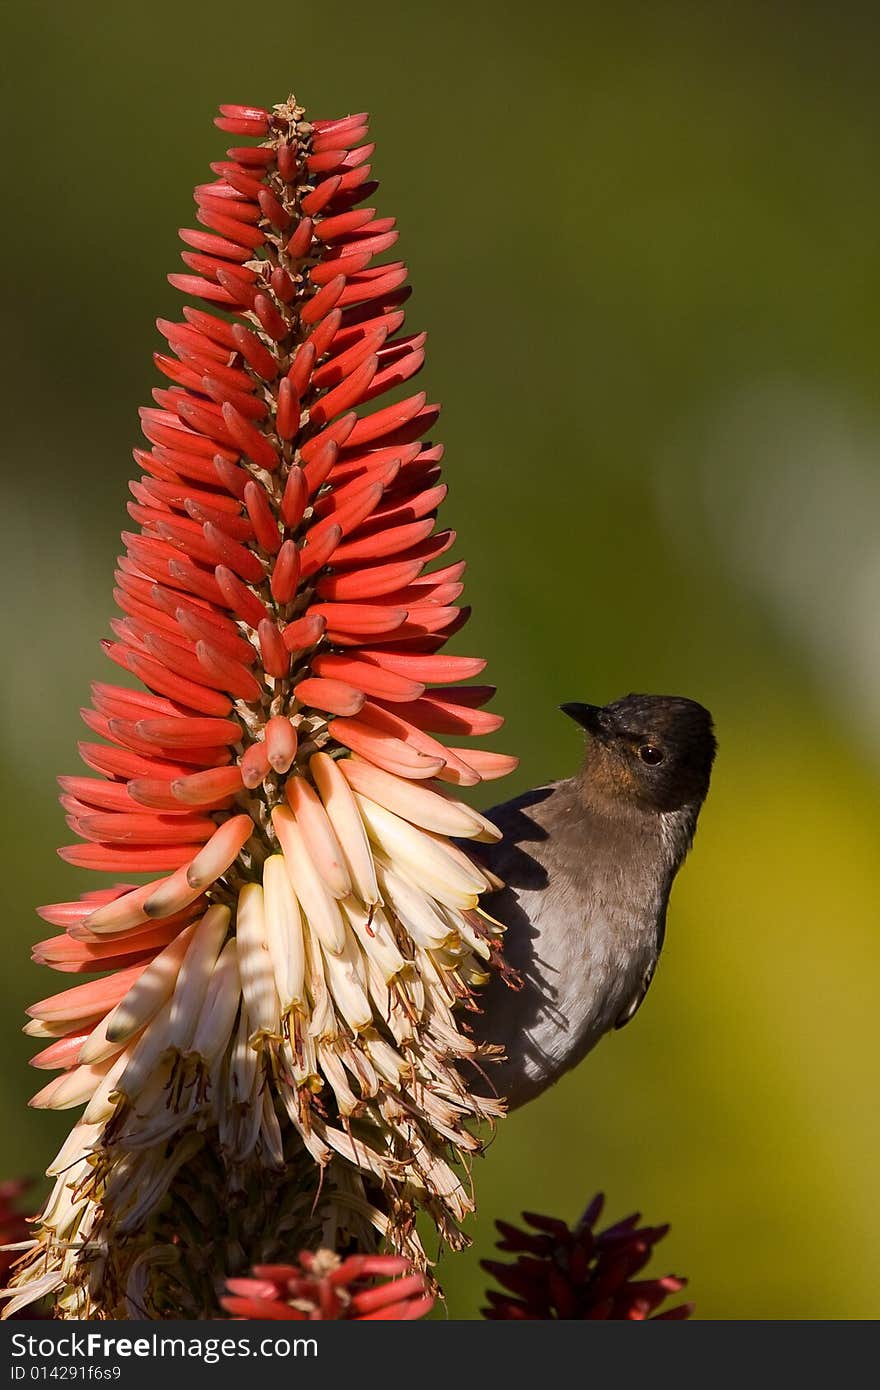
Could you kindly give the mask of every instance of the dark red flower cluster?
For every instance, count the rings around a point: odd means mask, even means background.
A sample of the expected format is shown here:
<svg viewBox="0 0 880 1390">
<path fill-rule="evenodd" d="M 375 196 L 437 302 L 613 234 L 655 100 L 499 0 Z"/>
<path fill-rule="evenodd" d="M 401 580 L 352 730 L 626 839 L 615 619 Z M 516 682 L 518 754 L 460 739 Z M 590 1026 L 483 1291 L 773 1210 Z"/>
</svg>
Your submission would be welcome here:
<svg viewBox="0 0 880 1390">
<path fill-rule="evenodd" d="M 496 1247 L 517 1257 L 510 1263 L 486 1259 L 481 1265 L 507 1292 L 487 1291 L 490 1306 L 482 1311 L 485 1318 L 495 1320 L 641 1320 L 654 1319 L 679 1320 L 689 1318 L 693 1309 L 691 1304 L 679 1304 L 662 1312 L 656 1312 L 670 1294 L 679 1292 L 687 1281 L 674 1276 L 638 1280 L 634 1278 L 649 1261 L 655 1244 L 668 1232 L 668 1226 L 640 1227 L 637 1213 L 598 1233 L 594 1229 L 605 1202 L 601 1194 L 595 1197 L 573 1230 L 562 1220 L 524 1212 L 523 1219 L 532 1230 L 524 1230 L 504 1222 L 496 1222 L 501 1238 Z"/>
<path fill-rule="evenodd" d="M 19 1257 L 19 1251 L 5 1247 L 15 1246 L 33 1239 L 33 1234 L 26 1218 L 19 1209 L 20 1200 L 31 1185 L 29 1181 L 17 1179 L 0 1182 L 0 1289 L 6 1289 L 12 1268 Z M 39 1307 L 30 1308 L 12 1316 L 41 1318 L 46 1315 Z M 4 1303 L 4 1299 L 0 1297 L 0 1306 Z"/>
<path fill-rule="evenodd" d="M 328 1250 L 300 1253 L 297 1265 L 271 1265 L 254 1267 L 252 1277 L 228 1279 L 229 1294 L 220 1301 L 225 1310 L 240 1319 L 295 1320 L 417 1320 L 431 1311 L 434 1300 L 427 1292 L 426 1280 L 401 1257 L 385 1255 L 353 1255 L 343 1258 Z"/>
<path fill-rule="evenodd" d="M 22 1180 L 8 1180 L 0 1182 L 0 1286 L 5 1287 L 9 1272 L 16 1259 L 16 1252 L 1 1247 L 17 1244 L 29 1238 L 30 1232 L 26 1219 L 18 1209 L 18 1202 L 30 1184 Z"/>
</svg>

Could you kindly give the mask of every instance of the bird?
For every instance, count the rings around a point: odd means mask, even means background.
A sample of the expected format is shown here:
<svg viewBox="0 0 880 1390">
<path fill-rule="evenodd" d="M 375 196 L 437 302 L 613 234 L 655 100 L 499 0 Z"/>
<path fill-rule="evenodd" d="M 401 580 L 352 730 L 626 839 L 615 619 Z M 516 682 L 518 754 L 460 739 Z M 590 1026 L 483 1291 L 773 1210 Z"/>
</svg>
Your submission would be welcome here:
<svg viewBox="0 0 880 1390">
<path fill-rule="evenodd" d="M 484 1071 L 493 1091 L 513 1110 L 535 1098 L 580 1062 L 605 1034 L 630 1022 L 646 997 L 663 945 L 668 901 L 674 879 L 692 845 L 700 810 L 708 791 L 717 745 L 710 711 L 692 699 L 676 696 L 629 694 L 603 706 L 570 702 L 559 707 L 588 734 L 584 763 L 576 775 L 528 791 L 484 813 L 503 834 L 497 843 L 474 846 L 484 867 L 503 884 L 483 899 L 485 909 L 505 927 L 502 971 L 493 971 L 474 1017 L 474 1039 L 490 1050 L 503 1047 L 502 1059 Z M 510 977 L 518 977 L 518 989 L 509 989 Z"/>
</svg>

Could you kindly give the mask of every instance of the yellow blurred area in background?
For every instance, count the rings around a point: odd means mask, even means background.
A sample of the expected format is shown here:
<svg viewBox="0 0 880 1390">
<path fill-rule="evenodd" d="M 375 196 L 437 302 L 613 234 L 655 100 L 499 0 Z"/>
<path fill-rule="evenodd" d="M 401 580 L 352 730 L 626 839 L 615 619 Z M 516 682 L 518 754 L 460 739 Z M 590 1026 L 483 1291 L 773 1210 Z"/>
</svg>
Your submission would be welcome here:
<svg viewBox="0 0 880 1390">
<path fill-rule="evenodd" d="M 694 851 L 673 892 L 665 953 L 645 1008 L 551 1093 L 505 1122 L 474 1175 L 479 1205 L 474 1250 L 441 1263 L 451 1317 L 477 1316 L 494 1220 L 531 1208 L 574 1219 L 596 1189 L 607 1191 L 609 1219 L 636 1209 L 673 1227 L 652 1268 L 688 1275 L 698 1315 L 710 1318 L 872 1318 L 880 1315 L 880 1205 L 877 1200 L 878 791 L 880 787 L 880 410 L 880 168 L 879 14 L 870 6 L 512 3 L 306 7 L 81 4 L 20 6 L 4 18 L 9 55 L 4 180 L 9 196 L 2 226 L 4 438 L 1 739 L 4 914 L 0 1177 L 42 1171 L 71 1118 L 27 1111 L 32 1046 L 19 1032 L 25 1005 L 69 983 L 27 964 L 30 942 L 52 933 L 32 915 L 34 904 L 75 896 L 89 881 L 58 862 L 53 850 L 67 838 L 53 777 L 75 771 L 89 679 L 114 679 L 97 646 L 112 613 L 111 582 L 141 404 L 154 384 L 155 316 L 175 316 L 176 227 L 191 224 L 190 189 L 225 146 L 209 122 L 218 101 L 281 101 L 292 88 L 316 116 L 371 109 L 380 213 L 397 216 L 414 287 L 407 325 L 430 330 L 424 388 L 442 402 L 449 496 L 441 517 L 458 531 L 475 615 L 455 649 L 487 655 L 508 725 L 495 742 L 523 758 L 500 797 L 571 770 L 582 743 L 556 707 L 564 700 L 605 701 L 633 689 L 693 696 L 714 710 L 721 749 Z"/>
</svg>

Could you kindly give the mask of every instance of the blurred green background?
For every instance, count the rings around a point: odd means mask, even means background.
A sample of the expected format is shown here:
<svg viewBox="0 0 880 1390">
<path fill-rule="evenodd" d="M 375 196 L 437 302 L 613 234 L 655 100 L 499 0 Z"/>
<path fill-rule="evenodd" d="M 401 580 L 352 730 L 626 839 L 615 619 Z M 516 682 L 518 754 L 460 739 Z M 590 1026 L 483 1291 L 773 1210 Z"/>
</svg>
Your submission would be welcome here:
<svg viewBox="0 0 880 1390">
<path fill-rule="evenodd" d="M 599 1187 L 615 1217 L 635 1208 L 673 1227 L 655 1267 L 688 1274 L 700 1316 L 715 1318 L 868 1318 L 880 1315 L 880 1204 L 877 1200 L 878 791 L 880 787 L 880 455 L 879 11 L 859 4 L 493 3 L 303 5 L 43 3 L 6 7 L 2 377 L 4 393 L 2 779 L 5 921 L 0 1099 L 4 1176 L 41 1170 L 69 1119 L 27 1111 L 29 1043 L 19 1033 L 23 1005 L 56 989 L 56 978 L 25 963 L 30 941 L 46 934 L 32 904 L 70 897 L 87 883 L 53 853 L 67 838 L 53 776 L 77 770 L 78 713 L 92 678 L 112 678 L 96 644 L 106 631 L 138 406 L 149 397 L 155 316 L 176 316 L 177 298 L 163 276 L 177 265 L 176 227 L 191 224 L 190 189 L 227 142 L 209 123 L 219 100 L 276 102 L 293 89 L 315 116 L 372 110 L 381 213 L 397 215 L 415 289 L 409 323 L 431 333 L 425 387 L 443 402 L 449 495 L 443 521 L 458 528 L 475 616 L 457 648 L 487 654 L 508 722 L 502 744 L 523 757 L 505 795 L 573 768 L 581 739 L 556 708 L 563 699 L 606 700 L 632 689 L 690 694 L 715 711 L 722 750 L 694 854 L 674 891 L 665 955 L 645 1009 L 552 1092 L 506 1122 L 475 1174 L 480 1204 L 473 1252 L 444 1262 L 450 1315 L 475 1317 L 494 1218 L 532 1207 L 572 1218 Z"/>
</svg>

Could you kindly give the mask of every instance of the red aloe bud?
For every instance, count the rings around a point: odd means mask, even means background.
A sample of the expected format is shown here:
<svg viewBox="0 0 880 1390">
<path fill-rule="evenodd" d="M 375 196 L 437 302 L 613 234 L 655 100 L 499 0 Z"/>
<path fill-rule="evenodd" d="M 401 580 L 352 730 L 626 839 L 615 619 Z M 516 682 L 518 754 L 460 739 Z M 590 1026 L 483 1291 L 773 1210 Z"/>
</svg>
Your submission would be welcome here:
<svg viewBox="0 0 880 1390">
<path fill-rule="evenodd" d="M 323 1249 L 316 1252 L 300 1252 L 297 1265 L 284 1264 L 256 1266 L 249 1277 L 227 1279 L 227 1295 L 221 1298 L 222 1307 L 236 1319 L 275 1320 L 416 1320 L 426 1316 L 433 1306 L 434 1298 L 429 1294 L 424 1276 L 410 1267 L 406 1260 L 393 1256 L 355 1254 L 342 1258 L 329 1250 Z"/>
</svg>

